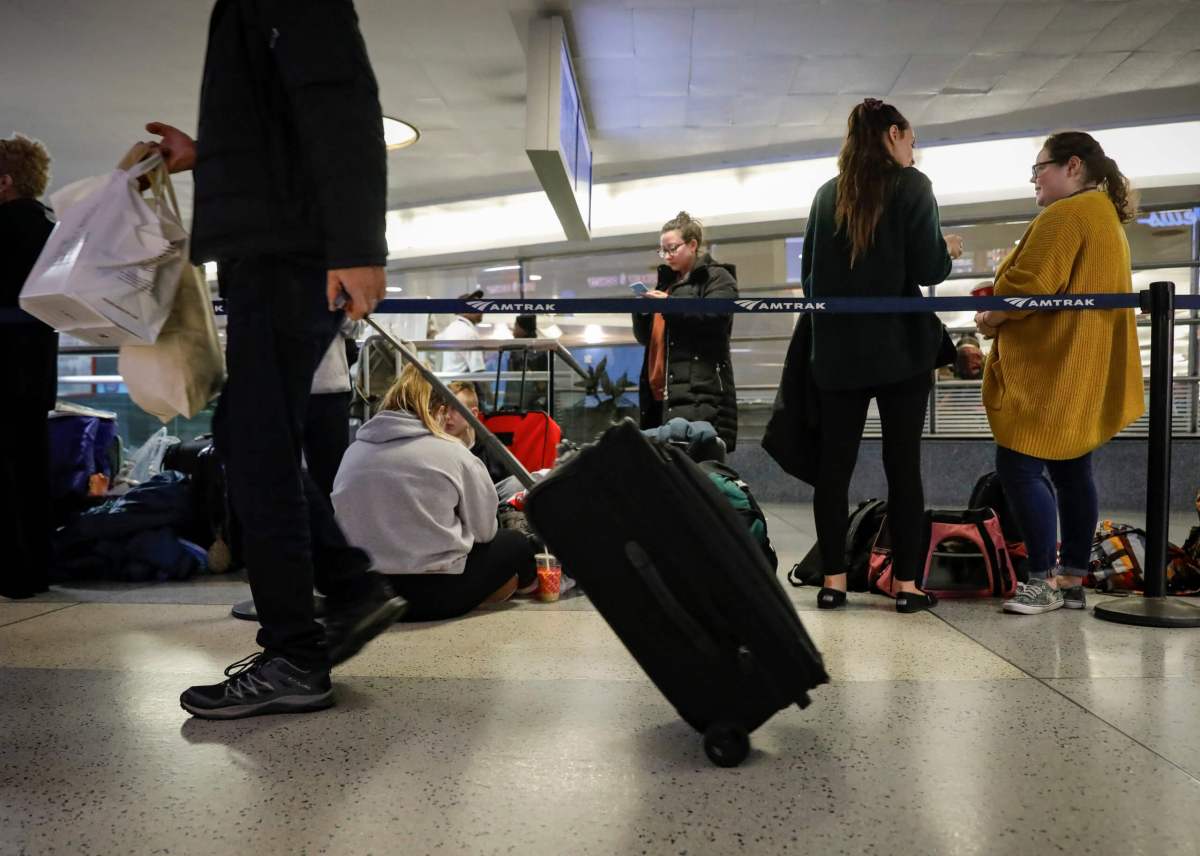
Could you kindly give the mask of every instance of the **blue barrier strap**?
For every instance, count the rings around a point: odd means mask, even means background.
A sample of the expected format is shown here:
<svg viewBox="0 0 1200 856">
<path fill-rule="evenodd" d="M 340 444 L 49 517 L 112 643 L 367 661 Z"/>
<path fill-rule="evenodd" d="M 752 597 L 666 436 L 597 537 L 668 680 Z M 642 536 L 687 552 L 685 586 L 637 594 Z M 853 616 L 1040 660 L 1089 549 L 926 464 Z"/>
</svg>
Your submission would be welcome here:
<svg viewBox="0 0 1200 856">
<path fill-rule="evenodd" d="M 392 299 L 381 301 L 376 308 L 375 314 L 456 314 L 476 312 L 506 314 L 561 314 L 565 315 L 645 313 L 678 314 L 759 314 L 806 312 L 816 314 L 877 314 L 997 310 L 1057 311 L 1062 310 L 1139 308 L 1138 294 L 1081 294 L 1066 296 L 1030 297 L 914 297 L 892 298 L 847 297 L 819 299 L 758 297 L 732 300 L 675 298 L 664 300 L 641 298 L 529 299 L 463 301 L 455 299 Z M 24 311 L 12 308 L 0 308 L 0 325 L 39 323 Z M 1176 295 L 1176 310 L 1200 310 L 1200 296 Z M 216 314 L 224 314 L 223 300 L 213 301 Z"/>
<path fill-rule="evenodd" d="M 1136 294 L 1083 294 L 1066 296 L 1028 297 L 910 297 L 892 298 L 846 297 L 818 299 L 761 297 L 730 300 L 720 299 L 674 298 L 668 299 L 628 298 L 479 300 L 403 299 L 382 301 L 376 308 L 376 314 L 432 313 L 439 314 L 481 313 L 579 314 L 649 313 L 674 314 L 766 314 L 773 313 L 864 314 L 918 313 L 940 311 L 1113 309 L 1137 308 L 1140 300 Z"/>
</svg>

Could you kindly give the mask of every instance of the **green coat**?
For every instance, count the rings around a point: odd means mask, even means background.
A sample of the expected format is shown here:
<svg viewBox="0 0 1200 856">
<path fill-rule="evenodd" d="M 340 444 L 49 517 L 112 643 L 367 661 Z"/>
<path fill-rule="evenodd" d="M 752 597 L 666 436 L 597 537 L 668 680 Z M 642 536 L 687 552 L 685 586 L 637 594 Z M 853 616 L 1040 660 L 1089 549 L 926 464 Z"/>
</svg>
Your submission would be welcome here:
<svg viewBox="0 0 1200 856">
<path fill-rule="evenodd" d="M 837 190 L 836 177 L 822 186 L 815 196 L 808 219 L 802 254 L 802 276 L 805 295 L 811 299 L 852 296 L 885 297 L 920 296 L 919 286 L 941 283 L 951 272 L 951 261 L 941 230 L 937 204 L 928 177 L 911 166 L 895 170 L 892 189 L 876 231 L 873 244 L 851 269 L 849 240 L 837 229 L 835 218 Z M 944 336 L 944 327 L 933 313 L 893 314 L 814 315 L 813 323 L 812 368 L 815 384 L 822 389 L 860 389 L 903 381 L 936 367 Z"/>
</svg>

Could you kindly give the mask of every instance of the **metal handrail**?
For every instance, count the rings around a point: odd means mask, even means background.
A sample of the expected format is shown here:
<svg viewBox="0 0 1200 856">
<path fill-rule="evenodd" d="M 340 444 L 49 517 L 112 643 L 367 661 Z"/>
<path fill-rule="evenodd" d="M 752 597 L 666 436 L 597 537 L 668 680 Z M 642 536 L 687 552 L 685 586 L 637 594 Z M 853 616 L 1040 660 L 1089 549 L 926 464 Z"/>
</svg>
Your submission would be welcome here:
<svg viewBox="0 0 1200 856">
<path fill-rule="evenodd" d="M 419 351 L 476 351 L 487 352 L 510 351 L 521 348 L 538 352 L 551 352 L 583 379 L 588 379 L 588 373 L 568 349 L 558 339 L 466 340 L 426 340 L 411 340 L 412 345 Z"/>
</svg>

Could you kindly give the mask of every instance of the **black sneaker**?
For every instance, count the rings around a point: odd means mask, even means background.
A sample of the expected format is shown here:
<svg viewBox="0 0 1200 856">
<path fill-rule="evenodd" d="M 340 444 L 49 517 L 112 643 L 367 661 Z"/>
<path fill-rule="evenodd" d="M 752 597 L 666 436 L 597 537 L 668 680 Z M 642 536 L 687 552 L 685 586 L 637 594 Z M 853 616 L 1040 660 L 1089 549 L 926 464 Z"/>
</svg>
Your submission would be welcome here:
<svg viewBox="0 0 1200 856">
<path fill-rule="evenodd" d="M 208 719 L 233 719 L 266 714 L 310 712 L 330 707 L 335 703 L 328 670 L 324 668 L 305 669 L 282 657 L 259 652 L 232 664 L 224 670 L 228 679 L 220 684 L 190 687 L 179 697 L 182 708 L 197 717 Z"/>
<path fill-rule="evenodd" d="M 385 581 L 379 578 L 368 596 L 360 600 L 344 604 L 328 603 L 328 613 L 325 624 L 329 668 L 334 667 L 356 655 L 366 644 L 397 621 L 408 607 L 407 601 L 393 593 Z"/>
</svg>

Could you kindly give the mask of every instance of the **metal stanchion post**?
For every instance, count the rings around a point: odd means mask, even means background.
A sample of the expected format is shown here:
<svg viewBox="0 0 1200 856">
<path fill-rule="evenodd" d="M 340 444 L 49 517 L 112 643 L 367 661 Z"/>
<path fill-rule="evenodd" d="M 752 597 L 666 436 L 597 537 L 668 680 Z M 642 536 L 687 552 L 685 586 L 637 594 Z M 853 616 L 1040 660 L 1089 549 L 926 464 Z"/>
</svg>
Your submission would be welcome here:
<svg viewBox="0 0 1200 856">
<path fill-rule="evenodd" d="M 1093 609 L 1097 618 L 1113 622 L 1153 627 L 1200 627 L 1200 607 L 1166 595 L 1167 540 L 1169 515 L 1173 356 L 1174 344 L 1174 282 L 1156 282 L 1151 284 L 1149 294 L 1151 318 L 1151 379 L 1146 531 L 1147 535 L 1144 574 L 1144 596 L 1100 604 Z"/>
</svg>

